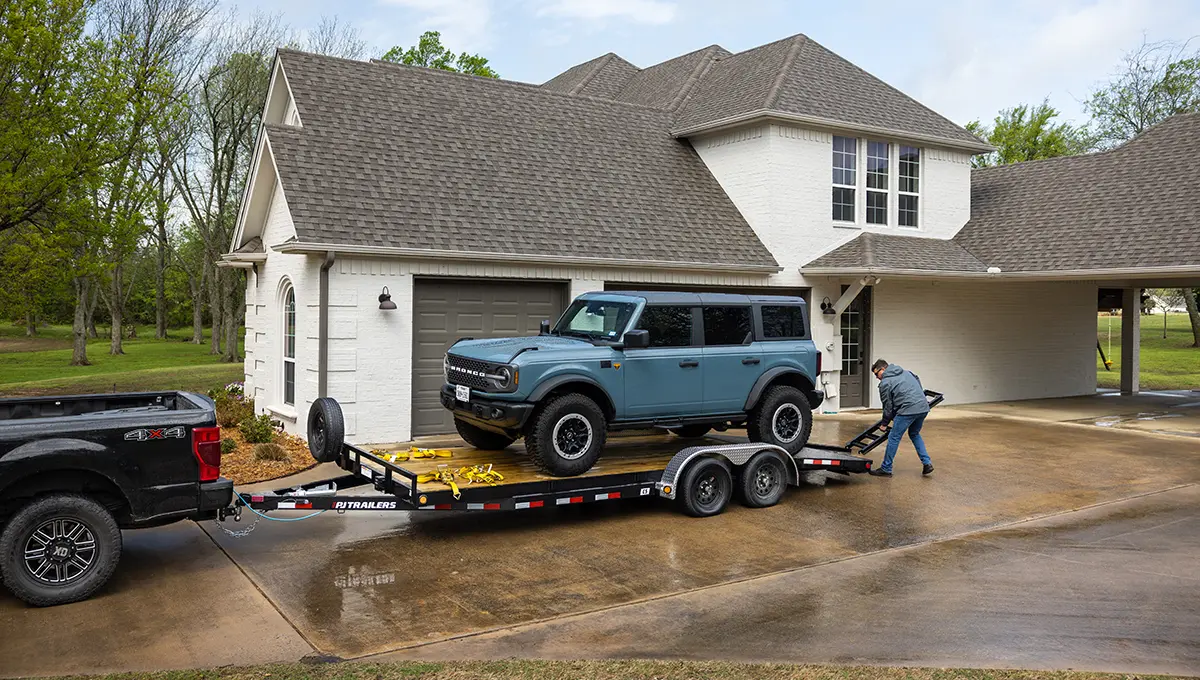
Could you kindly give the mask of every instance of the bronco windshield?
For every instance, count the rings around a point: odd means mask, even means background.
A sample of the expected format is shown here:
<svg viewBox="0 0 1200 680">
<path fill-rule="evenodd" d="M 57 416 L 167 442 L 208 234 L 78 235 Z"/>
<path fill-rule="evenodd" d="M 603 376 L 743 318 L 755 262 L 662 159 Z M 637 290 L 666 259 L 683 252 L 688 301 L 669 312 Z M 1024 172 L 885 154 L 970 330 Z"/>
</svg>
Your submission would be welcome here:
<svg viewBox="0 0 1200 680">
<path fill-rule="evenodd" d="M 636 304 L 632 302 L 619 302 L 594 300 L 575 300 L 561 317 L 551 334 L 595 340 L 620 341 L 629 320 L 636 308 Z"/>
</svg>

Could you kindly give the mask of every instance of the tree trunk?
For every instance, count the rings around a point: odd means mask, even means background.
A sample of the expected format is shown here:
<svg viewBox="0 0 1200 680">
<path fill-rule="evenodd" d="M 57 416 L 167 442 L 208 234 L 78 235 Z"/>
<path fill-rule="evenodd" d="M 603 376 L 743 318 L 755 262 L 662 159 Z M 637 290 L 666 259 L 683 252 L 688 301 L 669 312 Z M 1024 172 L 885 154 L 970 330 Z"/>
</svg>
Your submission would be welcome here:
<svg viewBox="0 0 1200 680">
<path fill-rule="evenodd" d="M 191 341 L 194 344 L 199 345 L 203 343 L 203 299 L 204 287 L 203 270 L 199 275 L 194 277 L 189 274 L 189 288 L 191 292 L 193 311 L 193 333 Z"/>
<path fill-rule="evenodd" d="M 155 335 L 156 339 L 167 339 L 167 317 L 165 285 L 165 273 L 167 261 L 167 237 L 165 217 L 160 215 L 157 221 L 158 242 L 157 247 L 156 276 L 156 330 Z"/>
<path fill-rule="evenodd" d="M 111 321 L 110 328 L 110 355 L 123 355 L 123 299 L 121 287 L 123 267 L 117 265 L 112 272 L 108 303 Z"/>
<path fill-rule="evenodd" d="M 209 275 L 208 291 L 212 331 L 210 341 L 210 354 L 221 355 L 221 326 L 222 314 L 221 277 L 218 270 L 206 263 Z"/>
<path fill-rule="evenodd" d="M 1200 348 L 1200 305 L 1198 305 L 1195 289 L 1189 288 L 1184 288 L 1181 293 L 1184 295 L 1186 308 L 1188 313 L 1193 334 L 1194 341 L 1192 347 Z"/>
<path fill-rule="evenodd" d="M 239 351 L 239 331 L 243 323 L 245 308 L 245 292 L 242 285 L 243 277 L 239 271 L 231 270 L 227 276 L 226 314 L 224 323 L 225 333 L 225 352 L 222 359 L 226 362 L 235 363 L 242 360 Z"/>
<path fill-rule="evenodd" d="M 86 277 L 74 277 L 74 284 L 76 295 L 76 300 L 73 323 L 73 352 L 71 365 L 80 366 L 90 365 L 87 356 L 88 324 L 88 316 L 87 312 L 90 302 L 90 290 L 89 282 Z"/>
<path fill-rule="evenodd" d="M 36 335 L 36 324 L 35 317 L 32 311 L 26 311 L 25 316 L 25 332 L 27 337 L 32 337 Z"/>
<path fill-rule="evenodd" d="M 94 288 L 90 283 L 87 287 L 88 293 L 87 305 L 85 315 L 87 337 L 93 339 L 98 338 L 98 334 L 95 323 L 95 314 L 99 301 L 99 291 Z"/>
</svg>

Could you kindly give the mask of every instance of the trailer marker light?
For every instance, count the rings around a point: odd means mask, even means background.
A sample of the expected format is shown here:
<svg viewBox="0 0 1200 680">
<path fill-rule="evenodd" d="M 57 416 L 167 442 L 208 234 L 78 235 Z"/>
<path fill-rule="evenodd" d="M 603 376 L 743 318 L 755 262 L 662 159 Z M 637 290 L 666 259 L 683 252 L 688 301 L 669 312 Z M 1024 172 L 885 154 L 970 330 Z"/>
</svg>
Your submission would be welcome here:
<svg viewBox="0 0 1200 680">
<path fill-rule="evenodd" d="M 523 509 L 540 508 L 544 506 L 544 501 L 539 500 L 537 501 L 519 502 L 515 503 L 515 509 Z"/>
<path fill-rule="evenodd" d="M 452 505 L 448 503 L 444 504 L 437 504 L 432 507 L 436 510 L 450 510 L 452 507 Z"/>
<path fill-rule="evenodd" d="M 264 498 L 264 496 L 260 495 L 252 495 L 251 497 L 251 501 L 254 502 L 263 502 Z"/>
<path fill-rule="evenodd" d="M 620 499 L 620 492 L 610 492 L 608 493 L 597 494 L 594 500 L 598 501 L 614 499 Z"/>
<path fill-rule="evenodd" d="M 501 509 L 501 503 L 488 503 L 484 505 L 484 510 L 497 510 Z"/>
<path fill-rule="evenodd" d="M 420 495 L 418 499 L 418 503 L 421 505 L 426 505 L 428 501 L 428 497 L 424 495 Z"/>
<path fill-rule="evenodd" d="M 668 494 L 668 495 L 672 493 L 672 487 L 668 485 L 663 487 L 663 490 L 662 488 L 663 493 Z"/>
</svg>

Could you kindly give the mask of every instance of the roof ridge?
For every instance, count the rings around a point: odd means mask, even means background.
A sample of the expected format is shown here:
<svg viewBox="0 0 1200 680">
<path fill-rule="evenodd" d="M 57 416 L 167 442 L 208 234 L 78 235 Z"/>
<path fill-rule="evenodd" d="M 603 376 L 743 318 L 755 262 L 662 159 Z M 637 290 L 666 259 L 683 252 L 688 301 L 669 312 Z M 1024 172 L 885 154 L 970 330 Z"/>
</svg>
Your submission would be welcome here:
<svg viewBox="0 0 1200 680">
<path fill-rule="evenodd" d="M 769 110 L 774 105 L 784 81 L 791 70 L 799 53 L 808 39 L 805 35 L 801 33 L 791 37 L 792 44 L 789 49 L 782 66 L 771 88 L 768 92 L 766 100 L 763 108 Z"/>
<path fill-rule="evenodd" d="M 588 73 L 567 94 L 576 95 L 583 90 L 608 63 L 615 57 L 619 58 L 616 54 L 610 51 L 594 60 L 596 63 Z"/>
<path fill-rule="evenodd" d="M 703 50 L 708 53 L 694 69 L 669 105 L 666 110 L 674 111 L 681 107 L 690 97 L 696 86 L 707 74 L 718 60 L 717 51 L 725 49 L 714 43 Z"/>
<path fill-rule="evenodd" d="M 873 232 L 866 231 L 860 234 L 860 238 L 862 246 L 863 260 L 867 266 L 873 266 L 875 262 L 874 239 Z"/>
</svg>

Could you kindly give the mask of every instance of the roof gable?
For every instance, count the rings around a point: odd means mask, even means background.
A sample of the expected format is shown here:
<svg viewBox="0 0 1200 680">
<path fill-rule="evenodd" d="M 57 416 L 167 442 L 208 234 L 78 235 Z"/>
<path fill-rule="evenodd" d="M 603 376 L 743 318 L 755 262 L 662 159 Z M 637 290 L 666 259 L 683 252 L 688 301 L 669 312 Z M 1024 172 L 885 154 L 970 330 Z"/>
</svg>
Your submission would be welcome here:
<svg viewBox="0 0 1200 680">
<path fill-rule="evenodd" d="M 676 110 L 718 57 L 730 55 L 728 51 L 717 45 L 707 47 L 640 70 L 628 80 L 620 92 L 613 99 L 668 110 Z"/>
<path fill-rule="evenodd" d="M 598 97 L 612 99 L 639 70 L 637 67 L 612 52 L 575 66 L 543 84 L 542 88 L 567 94 Z"/>
</svg>

